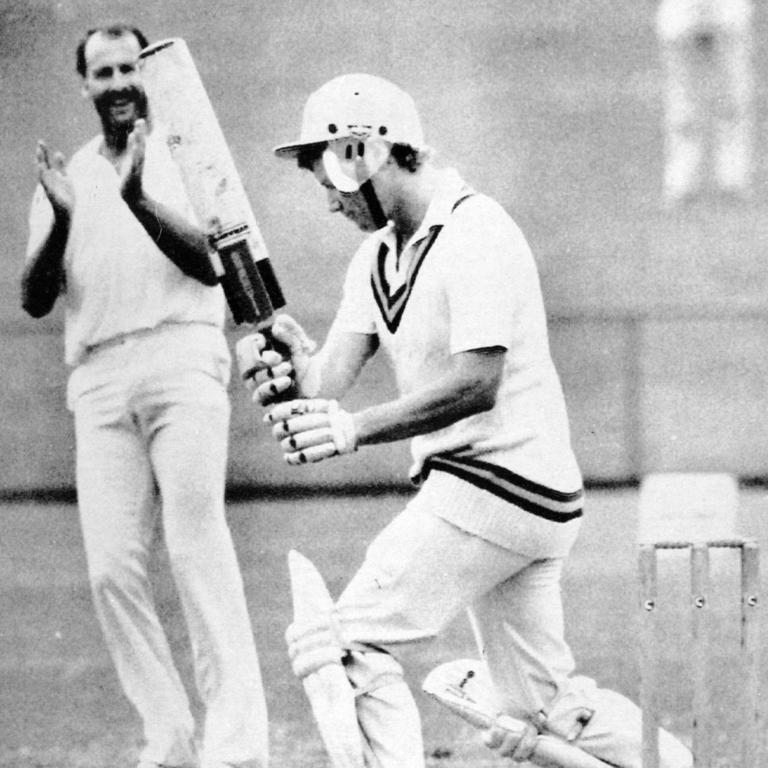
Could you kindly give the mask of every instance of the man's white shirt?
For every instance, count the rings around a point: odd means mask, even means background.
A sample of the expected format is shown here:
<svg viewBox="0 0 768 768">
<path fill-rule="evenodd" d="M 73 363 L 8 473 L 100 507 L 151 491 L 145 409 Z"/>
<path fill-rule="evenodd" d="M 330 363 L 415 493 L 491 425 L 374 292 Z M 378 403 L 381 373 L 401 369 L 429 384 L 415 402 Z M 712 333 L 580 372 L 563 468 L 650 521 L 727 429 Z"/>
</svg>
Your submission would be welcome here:
<svg viewBox="0 0 768 768">
<path fill-rule="evenodd" d="M 157 246 L 120 197 L 118 174 L 109 160 L 99 152 L 104 137 L 98 135 L 75 153 L 68 164 L 66 172 L 74 185 L 75 204 L 65 256 L 66 281 L 65 294 L 65 360 L 73 366 L 82 360 L 88 348 L 125 334 L 153 328 L 165 323 L 202 323 L 223 327 L 225 303 L 221 288 L 207 286 L 183 274 Z M 143 182 L 148 195 L 194 223 L 195 218 L 178 169 L 171 155 L 162 129 L 156 126 L 147 138 Z M 28 257 L 47 237 L 53 222 L 53 210 L 42 187 L 38 184 L 31 207 L 29 221 Z"/>
<path fill-rule="evenodd" d="M 393 229 L 388 226 L 367 238 L 353 257 L 347 273 L 343 298 L 334 322 L 334 330 L 377 335 L 392 360 L 399 390 L 405 395 L 448 373 L 453 354 L 482 348 L 503 347 L 506 351 L 503 377 L 495 408 L 412 439 L 412 476 L 420 475 L 431 456 L 471 457 L 500 466 L 546 487 L 571 492 L 581 488 L 581 476 L 571 449 L 566 410 L 558 377 L 550 357 L 545 315 L 536 265 L 524 236 L 503 208 L 489 197 L 472 192 L 454 170 L 445 170 L 423 222 L 397 259 Z"/>
</svg>

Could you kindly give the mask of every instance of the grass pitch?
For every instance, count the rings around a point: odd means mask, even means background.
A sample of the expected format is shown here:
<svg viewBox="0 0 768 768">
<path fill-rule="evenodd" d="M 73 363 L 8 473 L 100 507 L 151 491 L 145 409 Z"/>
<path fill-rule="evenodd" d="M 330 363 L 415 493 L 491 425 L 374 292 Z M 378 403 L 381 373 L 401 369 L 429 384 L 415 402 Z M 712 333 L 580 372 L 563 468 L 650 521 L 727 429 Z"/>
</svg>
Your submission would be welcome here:
<svg viewBox="0 0 768 768">
<path fill-rule="evenodd" d="M 8 768 L 132 768 L 141 744 L 139 721 L 120 690 L 91 607 L 76 509 L 70 505 L 19 503 L 4 506 L 0 554 L 0 767 Z M 402 506 L 407 497 L 397 494 L 338 498 L 320 495 L 301 499 L 264 499 L 230 504 L 229 515 L 242 567 L 268 695 L 273 765 L 283 768 L 317 768 L 328 765 L 300 685 L 292 676 L 284 648 L 283 633 L 290 620 L 290 596 L 285 554 L 294 547 L 312 559 L 326 578 L 332 594 L 337 595 L 361 559 L 368 541 Z M 637 611 L 634 538 L 637 496 L 634 491 L 592 491 L 582 533 L 567 567 L 563 586 L 568 635 L 581 672 L 595 677 L 599 683 L 637 697 L 638 677 L 636 654 Z M 740 679 L 737 674 L 738 588 L 735 560 L 715 566 L 712 602 L 716 617 L 713 625 L 712 698 L 719 722 L 714 741 L 716 766 L 735 765 L 732 754 L 740 726 Z M 690 731 L 690 669 L 688 659 L 687 573 L 682 561 L 671 559 L 662 565 L 664 636 L 661 673 L 668 682 L 662 695 L 662 722 L 684 735 Z M 417 692 L 424 722 L 425 744 L 429 767 L 501 766 L 479 742 L 474 731 Z M 161 546 L 153 565 L 157 588 L 156 599 L 197 715 L 201 707 L 193 690 L 188 646 L 179 609 Z M 415 689 L 434 663 L 475 653 L 467 622 L 460 616 L 438 640 L 410 649 L 406 656 L 408 676 Z M 741 492 L 740 533 L 757 537 L 766 552 L 768 533 L 765 491 L 754 489 Z"/>
</svg>

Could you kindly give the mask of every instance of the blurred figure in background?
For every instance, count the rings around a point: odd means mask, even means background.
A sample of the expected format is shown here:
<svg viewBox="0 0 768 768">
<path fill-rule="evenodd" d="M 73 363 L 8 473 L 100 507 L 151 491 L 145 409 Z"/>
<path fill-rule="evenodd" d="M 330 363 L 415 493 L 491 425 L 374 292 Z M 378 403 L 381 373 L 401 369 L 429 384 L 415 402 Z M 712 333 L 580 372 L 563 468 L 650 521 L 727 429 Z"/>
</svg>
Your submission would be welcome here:
<svg viewBox="0 0 768 768">
<path fill-rule="evenodd" d="M 668 206 L 686 201 L 700 192 L 704 184 L 708 137 L 712 145 L 711 169 L 716 187 L 722 192 L 738 199 L 748 198 L 750 193 L 754 134 L 753 102 L 754 80 L 752 61 L 752 0 L 661 0 L 657 10 L 656 24 L 665 74 L 664 109 L 665 148 L 664 199 Z"/>
</svg>

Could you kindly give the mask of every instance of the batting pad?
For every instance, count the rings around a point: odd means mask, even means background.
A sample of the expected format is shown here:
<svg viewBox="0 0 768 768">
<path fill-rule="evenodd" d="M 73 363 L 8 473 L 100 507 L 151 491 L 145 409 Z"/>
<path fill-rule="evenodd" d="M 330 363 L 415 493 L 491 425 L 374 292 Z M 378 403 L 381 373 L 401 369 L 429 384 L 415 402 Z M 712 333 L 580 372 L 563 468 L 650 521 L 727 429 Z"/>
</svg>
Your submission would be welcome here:
<svg viewBox="0 0 768 768">
<path fill-rule="evenodd" d="M 324 663 L 301 679 L 318 727 L 333 768 L 364 768 L 363 743 L 358 724 L 354 694 L 341 661 L 342 648 L 328 640 L 328 653 L 323 654 Z M 324 627 L 320 634 L 325 638 L 333 638 L 332 619 L 334 604 L 322 577 L 310 560 L 292 549 L 288 557 L 294 612 L 294 622 L 291 629 L 297 634 L 301 634 L 302 627 Z"/>
</svg>

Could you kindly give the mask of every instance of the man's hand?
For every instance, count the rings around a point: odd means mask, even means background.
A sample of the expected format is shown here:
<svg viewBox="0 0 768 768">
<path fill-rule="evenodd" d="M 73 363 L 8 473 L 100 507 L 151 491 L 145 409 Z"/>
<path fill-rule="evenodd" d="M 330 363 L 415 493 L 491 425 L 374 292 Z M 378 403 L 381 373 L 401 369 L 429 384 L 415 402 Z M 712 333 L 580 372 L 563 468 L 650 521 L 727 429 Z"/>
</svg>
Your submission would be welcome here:
<svg viewBox="0 0 768 768">
<path fill-rule="evenodd" d="M 74 185 L 66 174 L 64 155 L 60 152 L 54 152 L 52 158 L 45 143 L 41 139 L 36 146 L 36 162 L 38 173 L 38 179 L 44 190 L 54 210 L 55 215 L 71 218 L 74 208 L 75 200 Z"/>
<path fill-rule="evenodd" d="M 265 406 L 276 403 L 280 395 L 295 385 L 299 394 L 303 396 L 315 395 L 315 386 L 310 382 L 311 356 L 316 346 L 297 322 L 288 315 L 279 315 L 271 328 L 272 337 L 288 351 L 289 360 L 273 349 L 268 349 L 268 340 L 263 333 L 248 334 L 236 343 L 236 356 L 241 377 L 253 390 L 253 400 Z"/>
<path fill-rule="evenodd" d="M 245 336 L 238 340 L 235 347 L 236 359 L 241 377 L 248 387 L 253 390 L 253 400 L 264 406 L 276 402 L 280 395 L 292 386 L 294 369 L 292 363 L 273 349 L 267 349 L 267 337 L 263 334 L 258 332 Z"/>
<path fill-rule="evenodd" d="M 513 733 L 498 726 L 492 726 L 482 731 L 482 740 L 489 749 L 496 751 L 500 757 L 507 757 L 518 762 L 528 762 L 536 747 L 539 733 L 534 726 L 530 726 L 522 733 Z"/>
<path fill-rule="evenodd" d="M 127 154 L 126 162 L 122 165 L 119 175 L 120 192 L 126 203 L 130 206 L 142 200 L 144 193 L 142 181 L 146 147 L 146 120 L 138 119 L 128 137 L 126 150 Z"/>
<path fill-rule="evenodd" d="M 339 407 L 337 400 L 313 399 L 304 399 L 279 404 L 263 417 L 265 421 L 273 425 L 273 436 L 278 440 L 283 451 L 286 462 L 293 465 L 316 462 L 335 456 L 354 452 L 357 448 L 357 435 L 353 416 Z"/>
</svg>

